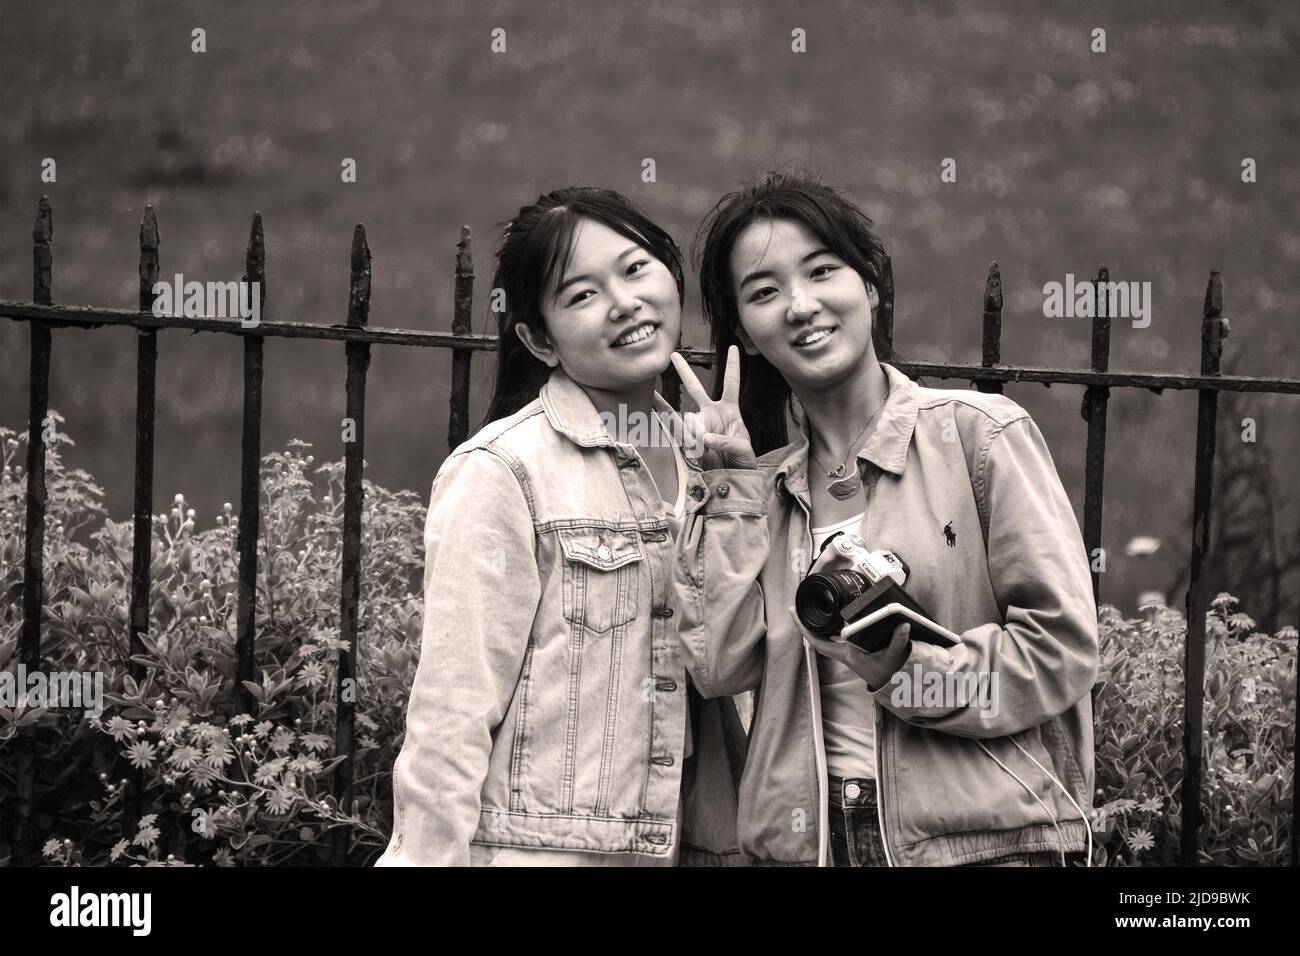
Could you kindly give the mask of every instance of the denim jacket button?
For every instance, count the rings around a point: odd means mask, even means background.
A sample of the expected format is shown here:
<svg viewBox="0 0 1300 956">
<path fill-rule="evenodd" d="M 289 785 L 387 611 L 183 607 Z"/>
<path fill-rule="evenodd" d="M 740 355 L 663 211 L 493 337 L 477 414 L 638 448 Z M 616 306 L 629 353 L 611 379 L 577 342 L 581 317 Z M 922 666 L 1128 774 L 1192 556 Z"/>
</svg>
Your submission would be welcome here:
<svg viewBox="0 0 1300 956">
<path fill-rule="evenodd" d="M 602 561 L 606 561 L 610 560 L 612 553 L 610 549 L 607 545 L 601 545 L 597 550 L 597 555 Z"/>
<path fill-rule="evenodd" d="M 715 492 L 721 497 L 725 497 L 729 495 L 729 485 L 724 482 L 718 485 Z"/>
</svg>

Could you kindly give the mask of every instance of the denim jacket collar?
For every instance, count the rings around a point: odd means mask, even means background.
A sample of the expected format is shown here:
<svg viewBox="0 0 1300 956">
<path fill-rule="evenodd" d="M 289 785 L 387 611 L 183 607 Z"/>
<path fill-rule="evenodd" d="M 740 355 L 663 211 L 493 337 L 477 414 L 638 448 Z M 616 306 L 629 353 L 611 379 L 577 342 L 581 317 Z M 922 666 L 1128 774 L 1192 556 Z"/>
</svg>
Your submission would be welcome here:
<svg viewBox="0 0 1300 956">
<path fill-rule="evenodd" d="M 539 395 L 543 409 L 551 426 L 577 444 L 586 447 L 600 447 L 605 446 L 629 448 L 625 443 L 618 442 L 607 431 L 599 413 L 583 388 L 557 366 L 541 389 Z M 653 397 L 654 408 L 670 429 L 677 425 L 678 412 L 656 391 Z M 670 435 L 682 432 L 670 430 Z"/>
<path fill-rule="evenodd" d="M 888 379 L 889 393 L 863 448 L 858 451 L 857 458 L 869 461 L 885 471 L 899 476 L 903 473 L 916 424 L 919 401 L 916 384 L 892 365 L 880 363 Z M 808 420 L 804 415 L 804 423 L 799 437 L 777 469 L 776 481 L 792 493 L 807 491 L 807 463 L 810 441 Z"/>
</svg>

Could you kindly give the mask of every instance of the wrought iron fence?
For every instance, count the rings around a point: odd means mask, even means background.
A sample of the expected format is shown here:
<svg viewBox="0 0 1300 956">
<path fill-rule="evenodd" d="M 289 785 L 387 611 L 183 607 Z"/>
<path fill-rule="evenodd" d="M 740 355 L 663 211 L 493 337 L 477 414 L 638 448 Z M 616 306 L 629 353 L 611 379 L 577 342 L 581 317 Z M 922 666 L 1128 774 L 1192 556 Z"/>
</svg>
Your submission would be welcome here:
<svg viewBox="0 0 1300 956">
<path fill-rule="evenodd" d="M 336 325 L 265 321 L 250 325 L 227 318 L 154 314 L 154 286 L 159 278 L 159 234 L 153 207 L 146 207 L 140 231 L 139 310 L 53 305 L 53 214 L 47 197 L 42 197 L 35 225 L 32 302 L 0 301 L 0 316 L 29 323 L 30 377 L 22 631 L 18 659 L 31 671 L 39 667 L 46 506 L 45 444 L 38 439 L 48 412 L 53 330 L 124 326 L 137 329 L 137 369 L 133 551 L 129 641 L 132 656 L 146 653 L 140 638 L 149 628 L 156 377 L 159 328 L 241 335 L 244 351 L 236 643 L 236 674 L 244 704 L 252 712 L 254 700 L 242 682 L 254 680 L 254 657 L 264 341 L 269 337 L 336 340 L 345 343 L 345 414 L 355 425 L 355 441 L 346 442 L 340 607 L 342 649 L 337 669 L 335 753 L 346 757 L 335 770 L 335 791 L 342 807 L 352 804 L 355 697 L 344 690 L 355 677 L 358 642 L 366 373 L 372 344 L 452 349 L 448 442 L 452 449 L 468 437 L 473 352 L 496 350 L 496 337 L 472 334 L 473 274 L 470 231 L 463 227 L 457 248 L 452 332 L 370 327 L 371 258 L 363 225 L 356 226 L 352 242 L 350 291 L 346 321 Z M 1300 379 L 1220 375 L 1222 340 L 1226 333 L 1219 271 L 1211 271 L 1200 318 L 1201 366 L 1199 375 L 1109 371 L 1110 315 L 1093 317 L 1089 370 L 1015 366 L 1001 363 L 1002 285 L 997 262 L 989 267 L 983 303 L 982 364 L 977 365 L 896 360 L 893 351 L 893 278 L 886 261 L 878 319 L 879 356 L 913 378 L 968 379 L 984 392 L 1001 392 L 1007 381 L 1084 386 L 1081 414 L 1087 423 L 1083 540 L 1090 557 L 1101 548 L 1108 398 L 1114 388 L 1187 389 L 1198 391 L 1194 508 L 1186 615 L 1181 851 L 1184 864 L 1195 864 L 1200 815 L 1206 614 L 1213 596 L 1202 572 L 1209 545 L 1218 394 L 1225 391 L 1300 395 Z M 21 728 L 15 750 L 18 811 L 14 827 L 14 862 L 30 860 L 34 728 Z M 254 214 L 246 255 L 245 283 L 257 282 L 263 310 L 267 286 L 265 243 L 260 213 Z M 680 404 L 680 383 L 670 366 L 663 376 L 662 393 L 677 408 Z M 1104 267 L 1096 278 L 1098 313 L 1109 313 L 1102 285 L 1110 279 Z M 687 349 L 682 354 L 694 365 L 712 368 L 712 353 Z M 1296 865 L 1297 841 L 1293 773 L 1292 865 Z M 1100 600 L 1100 573 L 1093 562 L 1093 594 Z M 336 860 L 344 861 L 346 839 L 335 844 Z"/>
</svg>

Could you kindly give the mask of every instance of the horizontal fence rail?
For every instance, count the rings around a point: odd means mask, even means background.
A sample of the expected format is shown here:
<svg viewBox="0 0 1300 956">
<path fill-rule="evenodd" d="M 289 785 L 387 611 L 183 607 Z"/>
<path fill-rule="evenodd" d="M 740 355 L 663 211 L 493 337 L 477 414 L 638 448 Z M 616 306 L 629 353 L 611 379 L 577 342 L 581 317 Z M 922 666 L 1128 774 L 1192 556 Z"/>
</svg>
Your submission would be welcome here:
<svg viewBox="0 0 1300 956">
<path fill-rule="evenodd" d="M 473 270 L 470 229 L 463 226 L 456 254 L 452 332 L 440 332 L 370 326 L 371 255 L 363 225 L 356 226 L 351 247 L 349 297 L 345 322 L 335 325 L 263 320 L 247 326 L 238 319 L 154 314 L 154 285 L 160 276 L 159 231 L 153 207 L 147 206 L 140 229 L 139 302 L 137 310 L 53 304 L 53 212 L 47 197 L 41 197 L 34 233 L 32 302 L 0 301 L 0 315 L 30 325 L 30 364 L 23 611 L 19 659 L 30 670 L 39 669 L 46 506 L 45 445 L 39 437 L 48 414 L 53 329 L 132 328 L 138 331 L 133 551 L 128 640 L 133 655 L 143 654 L 149 623 L 158 329 L 242 335 L 244 354 L 236 624 L 236 676 L 243 706 L 252 713 L 256 701 L 243 683 L 255 680 L 261 428 L 265 338 L 335 340 L 345 344 L 344 408 L 356 436 L 345 449 L 340 615 L 343 649 L 339 650 L 335 754 L 344 757 L 334 775 L 340 807 L 350 809 L 354 785 L 356 669 L 360 630 L 365 388 L 372 344 L 452 349 L 452 379 L 447 441 L 452 449 L 468 438 L 472 354 L 497 349 L 497 337 L 472 334 Z M 980 365 L 896 360 L 893 347 L 894 287 L 891 262 L 885 261 L 876 320 L 878 356 L 912 377 L 968 380 L 983 392 L 1000 393 L 1007 382 L 1084 386 L 1081 414 L 1087 424 L 1083 537 L 1089 558 L 1100 550 L 1108 401 L 1113 388 L 1196 390 L 1198 401 L 1193 528 L 1186 616 L 1181 852 L 1184 864 L 1195 865 L 1201 808 L 1206 614 L 1212 597 L 1202 569 L 1209 549 L 1218 393 L 1300 394 L 1300 378 L 1221 375 L 1219 370 L 1227 323 L 1222 317 L 1222 286 L 1218 270 L 1211 271 L 1201 317 L 1200 374 L 1114 372 L 1109 369 L 1111 323 L 1101 285 L 1110 281 L 1104 267 L 1096 279 L 1100 314 L 1092 319 L 1091 360 L 1088 370 L 1014 366 L 1001 362 L 1003 295 L 999 264 L 990 264 L 984 290 Z M 31 861 L 35 727 L 22 727 L 15 743 L 18 811 L 13 823 L 14 861 L 19 864 Z M 261 315 L 266 315 L 266 246 L 260 212 L 253 215 L 243 282 L 257 282 Z M 680 408 L 680 383 L 671 367 L 663 376 L 662 393 Z M 704 349 L 681 349 L 688 362 L 711 369 L 715 356 Z M 335 863 L 345 863 L 349 847 L 346 831 L 340 831 L 334 850 Z M 138 817 L 143 779 L 137 774 L 129 807 Z M 1295 779 L 1293 774 L 1292 866 L 1297 862 Z M 1093 594 L 1100 603 L 1100 573 L 1093 571 Z"/>
<path fill-rule="evenodd" d="M 0 316 L 54 327 L 95 328 L 118 326 L 143 330 L 174 329 L 264 338 L 275 337 L 449 349 L 459 352 L 497 351 L 497 336 L 392 328 L 263 321 L 254 328 L 243 328 L 237 319 L 164 316 L 130 310 L 72 306 L 46 306 L 0 299 Z M 991 366 L 944 362 L 924 362 L 882 358 L 912 377 L 963 379 L 978 383 L 1028 383 L 1140 388 L 1160 392 L 1167 389 L 1289 394 L 1300 394 L 1300 378 L 1282 377 L 1110 371 L 1003 365 Z M 707 349 L 683 348 L 678 351 L 693 365 L 712 369 L 715 355 Z"/>
</svg>

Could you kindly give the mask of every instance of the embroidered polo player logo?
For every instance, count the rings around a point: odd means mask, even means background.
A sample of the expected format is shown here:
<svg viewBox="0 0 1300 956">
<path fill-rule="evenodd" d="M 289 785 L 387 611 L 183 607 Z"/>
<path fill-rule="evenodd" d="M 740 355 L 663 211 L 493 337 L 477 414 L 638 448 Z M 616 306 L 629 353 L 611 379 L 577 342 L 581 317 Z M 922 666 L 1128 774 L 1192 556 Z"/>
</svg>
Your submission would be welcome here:
<svg viewBox="0 0 1300 956">
<path fill-rule="evenodd" d="M 952 527 L 952 521 L 949 521 L 944 527 L 943 532 L 946 542 L 949 547 L 955 547 L 957 537 Z"/>
</svg>

